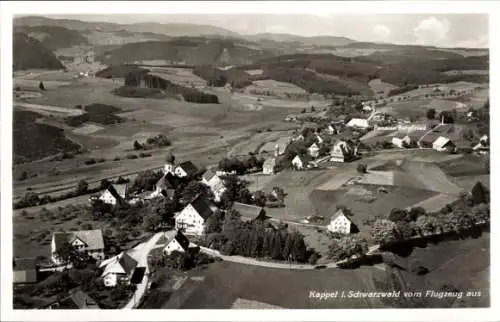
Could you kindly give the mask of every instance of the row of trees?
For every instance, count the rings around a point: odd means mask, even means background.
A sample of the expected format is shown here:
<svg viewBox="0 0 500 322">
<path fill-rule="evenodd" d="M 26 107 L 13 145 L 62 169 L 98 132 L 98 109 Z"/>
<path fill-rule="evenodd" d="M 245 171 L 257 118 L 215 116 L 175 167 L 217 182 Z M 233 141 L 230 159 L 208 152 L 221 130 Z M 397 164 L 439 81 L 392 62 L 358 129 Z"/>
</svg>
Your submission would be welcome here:
<svg viewBox="0 0 500 322">
<path fill-rule="evenodd" d="M 13 204 L 13 209 L 20 209 L 28 207 L 36 206 L 59 201 L 83 195 L 97 192 L 100 189 L 96 188 L 91 189 L 86 181 L 82 179 L 78 183 L 74 190 L 55 196 L 45 195 L 41 197 L 36 192 L 29 188 L 21 199 Z"/>
<path fill-rule="evenodd" d="M 489 223 L 490 218 L 489 199 L 489 192 L 479 181 L 473 188 L 470 194 L 464 195 L 456 204 L 445 206 L 440 212 L 434 213 L 428 213 L 421 207 L 414 208 L 409 211 L 398 209 L 394 209 L 386 219 L 378 219 L 374 222 L 372 230 L 372 236 L 377 243 L 384 244 L 407 239 L 417 235 L 425 235 L 438 233 L 451 232 L 461 233 L 467 231 L 476 225 Z"/>
</svg>

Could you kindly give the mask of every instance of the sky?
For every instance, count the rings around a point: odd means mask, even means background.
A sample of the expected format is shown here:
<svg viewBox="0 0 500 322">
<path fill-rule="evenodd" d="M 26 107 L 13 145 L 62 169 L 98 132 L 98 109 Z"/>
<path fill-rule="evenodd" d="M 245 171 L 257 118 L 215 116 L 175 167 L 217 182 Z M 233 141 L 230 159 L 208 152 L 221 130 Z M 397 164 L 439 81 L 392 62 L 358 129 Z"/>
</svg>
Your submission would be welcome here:
<svg viewBox="0 0 500 322">
<path fill-rule="evenodd" d="M 242 34 L 271 33 L 285 33 L 306 36 L 316 36 L 320 35 L 343 36 L 360 41 L 381 42 L 387 42 L 399 44 L 409 44 L 430 45 L 442 47 L 479 47 L 484 48 L 489 46 L 489 26 L 488 15 L 484 14 L 323 14 L 319 15 L 293 14 L 212 14 L 208 15 L 194 14 L 190 15 L 182 14 L 169 14 L 158 15 L 152 14 L 116 15 L 67 15 L 49 16 L 53 18 L 71 18 L 90 21 L 105 21 L 119 23 L 153 22 L 164 23 L 183 23 L 206 24 L 217 26 Z"/>
</svg>

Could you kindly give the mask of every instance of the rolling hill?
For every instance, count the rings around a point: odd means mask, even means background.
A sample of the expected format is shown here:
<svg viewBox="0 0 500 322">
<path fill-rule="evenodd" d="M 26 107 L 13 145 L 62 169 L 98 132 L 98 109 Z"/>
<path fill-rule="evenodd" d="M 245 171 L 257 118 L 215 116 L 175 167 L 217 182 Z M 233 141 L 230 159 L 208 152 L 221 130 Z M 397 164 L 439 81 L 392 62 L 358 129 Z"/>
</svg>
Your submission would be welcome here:
<svg viewBox="0 0 500 322">
<path fill-rule="evenodd" d="M 13 70 L 24 70 L 33 68 L 36 69 L 51 69 L 55 70 L 60 69 L 64 69 L 64 66 L 54 53 L 45 47 L 42 43 L 35 39 L 30 37 L 23 33 L 15 33 L 13 37 Z"/>
<path fill-rule="evenodd" d="M 202 65 L 239 65 L 248 64 L 263 58 L 274 56 L 276 53 L 272 51 L 255 49 L 248 45 L 242 42 L 229 39 L 198 37 L 181 37 L 166 41 L 151 41 L 126 44 L 110 51 L 105 52 L 95 58 L 108 65 L 118 65 L 137 61 L 158 60 L 164 60 L 171 64 Z"/>
<path fill-rule="evenodd" d="M 43 45 L 48 49 L 54 51 L 61 48 L 67 48 L 79 45 L 89 45 L 89 40 L 78 31 L 58 26 L 53 26 L 41 25 L 39 26 L 21 26 L 15 28 L 16 32 L 22 32 L 28 35 L 29 37 L 37 39 Z"/>
<path fill-rule="evenodd" d="M 289 42 L 298 43 L 305 46 L 344 46 L 357 43 L 356 41 L 347 37 L 325 36 L 306 37 L 297 35 L 290 34 L 272 33 L 260 33 L 262 34 L 249 35 L 245 35 L 241 37 L 251 41 L 256 41 L 269 40 L 277 42 Z"/>
<path fill-rule="evenodd" d="M 92 31 L 111 32 L 125 31 L 131 33 L 150 33 L 167 35 L 172 37 L 210 35 L 227 36 L 237 36 L 238 34 L 223 28 L 209 25 L 203 25 L 176 23 L 168 23 L 164 24 L 158 23 L 149 23 L 121 24 L 105 22 L 90 22 L 73 19 L 54 19 L 38 16 L 26 16 L 14 19 L 14 26 L 57 26 L 75 30 L 88 32 Z"/>
</svg>

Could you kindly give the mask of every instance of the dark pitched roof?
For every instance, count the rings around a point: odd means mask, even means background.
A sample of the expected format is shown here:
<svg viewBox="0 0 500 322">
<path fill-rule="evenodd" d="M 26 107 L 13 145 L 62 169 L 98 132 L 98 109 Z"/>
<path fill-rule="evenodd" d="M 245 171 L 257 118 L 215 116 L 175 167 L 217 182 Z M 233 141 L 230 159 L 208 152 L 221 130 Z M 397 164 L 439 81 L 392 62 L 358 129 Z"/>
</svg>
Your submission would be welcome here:
<svg viewBox="0 0 500 322">
<path fill-rule="evenodd" d="M 190 161 L 186 161 L 186 162 L 181 163 L 177 166 L 183 169 L 187 174 L 188 176 L 192 176 L 196 174 L 198 172 L 198 168 Z"/>
<path fill-rule="evenodd" d="M 182 179 L 172 174 L 173 173 L 168 172 L 161 177 L 156 184 L 156 186 L 162 190 L 175 189 L 182 183 Z"/>
<path fill-rule="evenodd" d="M 177 233 L 174 238 L 176 239 L 176 240 L 183 249 L 186 250 L 190 247 L 189 246 L 190 243 L 188 239 L 181 231 L 177 231 Z"/>
<path fill-rule="evenodd" d="M 203 178 L 207 181 L 208 181 L 213 178 L 213 177 L 217 175 L 211 170 L 207 170 L 203 175 Z"/>
<path fill-rule="evenodd" d="M 14 261 L 14 266 L 13 283 L 37 283 L 37 262 L 36 258 L 15 258 Z"/>
<path fill-rule="evenodd" d="M 69 297 L 74 303 L 78 309 L 99 309 L 99 307 L 96 301 L 90 297 L 87 293 L 83 292 L 80 288 L 72 289 L 69 293 Z"/>
<path fill-rule="evenodd" d="M 302 154 L 304 155 L 298 155 L 301 161 L 305 164 L 306 164 L 312 161 L 313 159 L 312 157 L 307 154 Z"/>
<path fill-rule="evenodd" d="M 19 270 L 36 269 L 37 267 L 37 260 L 34 256 L 33 258 L 15 258 L 14 261 L 14 270 Z"/>
<path fill-rule="evenodd" d="M 134 272 L 130 280 L 131 283 L 134 284 L 140 284 L 144 278 L 146 267 L 137 267 L 134 271 Z"/>
<path fill-rule="evenodd" d="M 259 219 L 257 218 L 261 217 L 264 213 L 264 209 L 261 207 L 253 205 L 236 202 L 234 202 L 232 206 L 232 209 L 237 212 L 243 217 L 248 218 L 251 220 Z"/>
<path fill-rule="evenodd" d="M 71 235 L 70 233 L 62 232 L 54 232 L 53 235 L 54 242 L 56 251 L 61 248 L 64 244 L 68 242 Z"/>
<path fill-rule="evenodd" d="M 198 213 L 203 219 L 207 219 L 209 217 L 214 213 L 212 209 L 212 203 L 203 196 L 205 195 L 200 194 L 191 201 L 190 203 L 192 206 Z"/>
<path fill-rule="evenodd" d="M 122 202 L 124 201 L 120 193 L 115 186 L 116 185 L 110 184 L 107 189 L 111 194 L 118 202 Z"/>
<path fill-rule="evenodd" d="M 128 253 L 123 253 L 119 261 L 119 263 L 123 268 L 127 275 L 131 273 L 136 267 L 137 265 L 137 261 L 131 257 Z"/>
</svg>

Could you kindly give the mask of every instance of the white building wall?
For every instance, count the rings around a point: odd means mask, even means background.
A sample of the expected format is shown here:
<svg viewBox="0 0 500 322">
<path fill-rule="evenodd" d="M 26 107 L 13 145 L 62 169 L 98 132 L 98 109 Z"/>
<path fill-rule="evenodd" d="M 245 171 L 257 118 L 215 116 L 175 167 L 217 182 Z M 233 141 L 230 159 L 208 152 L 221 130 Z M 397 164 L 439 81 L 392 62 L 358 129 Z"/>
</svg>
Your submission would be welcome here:
<svg viewBox="0 0 500 322">
<path fill-rule="evenodd" d="M 204 220 L 196 211 L 190 204 L 182 210 L 176 218 L 175 222 L 176 229 L 183 229 L 183 233 L 190 235 L 197 235 L 202 236 L 204 229 L 204 224 L 205 224 Z"/>
<path fill-rule="evenodd" d="M 103 192 L 99 198 L 101 200 L 105 203 L 107 204 L 116 205 L 117 200 L 116 199 L 109 191 L 110 190 L 107 190 Z"/>
</svg>

